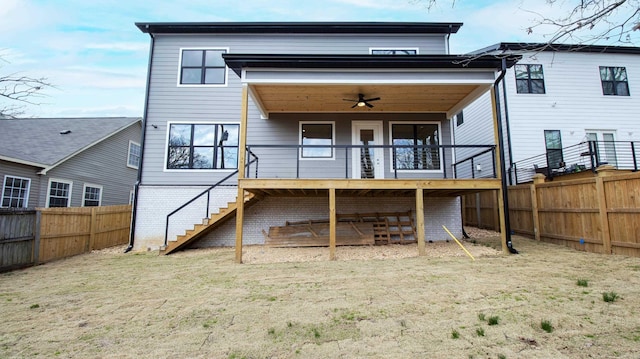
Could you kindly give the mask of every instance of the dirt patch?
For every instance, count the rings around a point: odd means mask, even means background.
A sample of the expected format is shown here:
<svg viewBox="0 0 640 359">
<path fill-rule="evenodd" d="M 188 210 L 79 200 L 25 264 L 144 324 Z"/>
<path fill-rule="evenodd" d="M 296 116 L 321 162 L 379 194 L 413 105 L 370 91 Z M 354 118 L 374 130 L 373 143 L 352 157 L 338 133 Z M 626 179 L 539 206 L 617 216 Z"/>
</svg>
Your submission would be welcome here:
<svg viewBox="0 0 640 359">
<path fill-rule="evenodd" d="M 156 252 L 123 254 L 124 247 L 103 250 L 44 265 L 0 275 L 0 317 L 0 357 L 90 357 L 145 358 L 168 357 L 210 358 L 398 358 L 429 357 L 476 358 L 577 358 L 594 357 L 639 358 L 640 354 L 640 259 L 579 252 L 515 236 L 513 242 L 520 255 L 502 255 L 496 234 L 466 231 L 474 237 L 462 244 L 477 258 L 474 262 L 453 242 L 427 243 L 427 256 L 418 257 L 416 245 L 377 247 L 337 247 L 337 261 L 328 261 L 328 248 L 279 249 L 250 246 L 244 248 L 245 265 L 234 264 L 234 248 L 183 251 L 170 256 L 158 256 Z"/>
</svg>

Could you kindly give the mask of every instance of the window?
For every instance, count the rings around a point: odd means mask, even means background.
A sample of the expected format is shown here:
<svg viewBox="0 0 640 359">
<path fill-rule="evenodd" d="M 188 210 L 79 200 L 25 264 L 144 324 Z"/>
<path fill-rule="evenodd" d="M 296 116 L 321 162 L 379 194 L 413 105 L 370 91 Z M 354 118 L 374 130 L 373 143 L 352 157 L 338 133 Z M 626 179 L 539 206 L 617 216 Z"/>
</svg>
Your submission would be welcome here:
<svg viewBox="0 0 640 359">
<path fill-rule="evenodd" d="M 181 52 L 180 75 L 180 79 L 179 83 L 185 85 L 196 85 L 200 84 L 211 85 L 222 85 L 226 83 L 226 66 L 222 55 L 227 51 L 223 49 L 186 49 Z"/>
<path fill-rule="evenodd" d="M 333 148 L 331 147 L 334 143 L 335 134 L 334 131 L 334 122 L 300 122 L 300 145 L 302 145 L 300 152 L 300 157 L 303 159 L 316 158 L 333 159 Z M 325 145 L 330 147 L 303 147 L 306 146 L 320 146 Z"/>
<path fill-rule="evenodd" d="M 141 150 L 140 144 L 130 141 L 129 140 L 128 159 L 127 166 L 130 167 L 135 168 L 137 169 L 139 165 Z"/>
<path fill-rule="evenodd" d="M 547 162 L 548 167 L 552 169 L 556 169 L 561 168 L 565 166 L 563 159 L 562 147 L 561 134 L 561 130 L 544 130 L 546 152 Z"/>
<path fill-rule="evenodd" d="M 403 123 L 391 123 L 391 141 L 394 146 L 403 146 L 395 148 L 395 168 L 398 170 L 441 170 L 441 159 L 439 145 L 439 124 L 435 123 L 419 123 L 415 124 Z"/>
<path fill-rule="evenodd" d="M 70 182 L 59 180 L 50 180 L 49 184 L 48 207 L 70 207 L 70 202 L 72 186 L 72 182 Z"/>
<path fill-rule="evenodd" d="M 463 111 L 460 111 L 456 116 L 456 126 L 459 126 L 463 124 L 464 122 Z"/>
<path fill-rule="evenodd" d="M 517 64 L 515 67 L 515 73 L 517 93 L 536 94 L 545 94 L 544 78 L 542 65 L 528 64 Z"/>
<path fill-rule="evenodd" d="M 238 163 L 238 138 L 239 124 L 224 124 L 204 123 L 192 124 L 174 123 L 169 126 L 167 169 L 237 169 Z"/>
<path fill-rule="evenodd" d="M 600 66 L 600 74 L 602 85 L 603 95 L 626 96 L 630 95 L 629 91 L 628 80 L 625 67 L 606 67 Z"/>
<path fill-rule="evenodd" d="M 84 191 L 83 205 L 84 207 L 99 206 L 101 205 L 102 186 L 84 184 Z"/>
<path fill-rule="evenodd" d="M 4 179 L 1 203 L 1 207 L 26 208 L 28 205 L 28 200 L 30 184 L 30 179 L 11 176 L 6 175 Z"/>
<path fill-rule="evenodd" d="M 417 49 L 371 49 L 370 51 L 372 55 L 417 55 L 418 51 Z"/>
</svg>

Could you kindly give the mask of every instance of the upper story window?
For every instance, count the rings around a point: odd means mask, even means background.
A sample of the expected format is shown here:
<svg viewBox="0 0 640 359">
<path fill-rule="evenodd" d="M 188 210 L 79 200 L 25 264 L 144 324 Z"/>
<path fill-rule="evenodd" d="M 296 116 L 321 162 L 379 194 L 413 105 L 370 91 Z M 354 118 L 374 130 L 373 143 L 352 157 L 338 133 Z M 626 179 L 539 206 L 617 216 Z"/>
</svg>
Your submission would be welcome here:
<svg viewBox="0 0 640 359">
<path fill-rule="evenodd" d="M 72 186 L 72 182 L 68 181 L 58 180 L 50 180 L 49 184 L 48 201 L 48 207 L 69 207 L 70 205 Z"/>
<path fill-rule="evenodd" d="M 1 207 L 26 208 L 28 205 L 28 200 L 30 184 L 30 179 L 17 177 L 6 175 L 4 180 L 1 203 Z"/>
<path fill-rule="evenodd" d="M 127 166 L 130 167 L 135 168 L 137 169 L 139 165 L 141 150 L 140 144 L 130 141 L 129 142 L 128 157 Z"/>
<path fill-rule="evenodd" d="M 464 118 L 463 111 L 461 111 L 457 114 L 456 115 L 456 126 L 459 126 L 463 124 L 464 122 Z"/>
<path fill-rule="evenodd" d="M 439 125 L 436 123 L 397 123 L 391 123 L 391 143 L 395 146 L 403 146 L 395 148 L 395 168 L 398 170 L 441 170 L 441 159 L 439 145 L 440 141 L 439 136 Z"/>
<path fill-rule="evenodd" d="M 180 76 L 179 83 L 183 85 L 224 85 L 226 82 L 226 66 L 222 54 L 226 53 L 227 49 L 183 49 L 181 53 L 180 66 Z"/>
<path fill-rule="evenodd" d="M 517 93 L 532 94 L 545 94 L 544 76 L 543 71 L 543 66 L 539 64 L 515 64 L 515 73 Z"/>
<path fill-rule="evenodd" d="M 375 49 L 370 49 L 370 53 L 373 55 L 417 55 L 418 53 L 418 49 L 391 49 L 381 48 L 377 48 Z"/>
<path fill-rule="evenodd" d="M 314 158 L 331 159 L 333 158 L 333 150 L 331 146 L 334 144 L 335 134 L 333 122 L 300 122 L 300 144 L 302 147 L 300 153 L 300 157 L 304 159 Z M 329 146 L 330 147 L 314 147 L 324 145 Z M 313 147 L 304 147 L 306 146 L 315 146 Z"/>
<path fill-rule="evenodd" d="M 168 151 L 166 169 L 237 169 L 238 163 L 238 138 L 239 124 L 198 123 L 194 124 L 174 123 L 169 125 Z"/>
<path fill-rule="evenodd" d="M 603 95 L 626 96 L 630 95 L 629 91 L 628 80 L 626 71 L 626 67 L 609 67 L 599 66 L 602 85 Z"/>
</svg>

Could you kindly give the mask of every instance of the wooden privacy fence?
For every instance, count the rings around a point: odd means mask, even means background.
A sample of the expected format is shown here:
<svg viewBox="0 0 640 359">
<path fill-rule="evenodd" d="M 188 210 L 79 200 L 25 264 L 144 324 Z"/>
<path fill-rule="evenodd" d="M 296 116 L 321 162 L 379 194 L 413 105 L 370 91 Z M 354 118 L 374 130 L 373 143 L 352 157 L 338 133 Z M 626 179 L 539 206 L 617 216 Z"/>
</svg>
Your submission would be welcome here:
<svg viewBox="0 0 640 359">
<path fill-rule="evenodd" d="M 119 206 L 68 208 L 38 208 L 34 210 L 1 210 L 0 215 L 0 271 L 8 270 L 51 261 L 100 249 L 128 243 L 131 217 L 131 205 L 121 205 Z"/>
<path fill-rule="evenodd" d="M 515 233 L 524 234 L 546 242 L 564 245 L 575 249 L 598 253 L 619 254 L 640 257 L 640 173 L 619 172 L 606 168 L 600 168 L 596 177 L 575 180 L 544 182 L 544 176 L 535 178 L 534 183 L 508 187 L 511 230 Z M 465 201 L 465 207 L 475 205 Z M 486 196 L 495 195 L 491 192 L 487 192 Z M 470 196 L 470 202 L 476 199 Z M 494 212 L 497 218 L 497 207 Z M 466 220 L 465 224 L 472 224 Z"/>
</svg>

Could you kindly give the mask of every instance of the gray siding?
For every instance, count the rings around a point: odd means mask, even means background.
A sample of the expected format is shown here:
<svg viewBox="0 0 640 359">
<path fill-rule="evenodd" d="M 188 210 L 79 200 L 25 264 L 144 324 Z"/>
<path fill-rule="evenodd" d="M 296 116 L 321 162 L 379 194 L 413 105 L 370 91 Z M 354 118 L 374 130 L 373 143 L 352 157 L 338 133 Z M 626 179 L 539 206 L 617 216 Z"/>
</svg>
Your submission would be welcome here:
<svg viewBox="0 0 640 359">
<path fill-rule="evenodd" d="M 38 196 L 40 185 L 40 176 L 36 173 L 41 169 L 34 167 L 0 160 L 0 191 L 4 188 L 5 175 L 31 179 L 29 191 L 28 207 L 37 207 L 42 205 L 38 201 Z"/>
<path fill-rule="evenodd" d="M 241 107 L 241 81 L 232 71 L 228 71 L 227 85 L 219 87 L 190 87 L 178 86 L 180 48 L 226 48 L 230 53 L 315 54 L 369 54 L 370 48 L 418 48 L 420 54 L 446 54 L 446 41 L 444 35 L 392 35 L 360 34 L 356 36 L 342 34 L 326 35 L 276 35 L 272 34 L 258 35 L 224 35 L 156 35 L 150 79 L 150 85 L 142 180 L 143 184 L 154 185 L 179 184 L 188 185 L 211 184 L 227 175 L 230 171 L 200 170 L 170 171 L 165 170 L 168 130 L 167 123 L 171 121 L 186 122 L 210 122 L 239 123 Z M 301 118 L 291 121 L 262 120 L 256 107 L 250 100 L 248 119 L 248 142 L 253 143 L 265 143 L 281 144 L 283 140 L 294 145 L 298 142 L 298 121 L 308 118 Z M 351 141 L 351 122 L 345 121 L 338 126 L 338 141 Z M 443 124 L 443 132 L 448 131 L 448 126 Z M 361 116 L 352 119 L 365 119 Z"/>
<path fill-rule="evenodd" d="M 71 207 L 77 207 L 82 206 L 83 198 L 83 189 L 85 184 L 98 185 L 102 186 L 102 200 L 101 205 L 105 206 L 109 205 L 128 204 L 130 193 L 135 183 L 137 175 L 137 170 L 127 166 L 129 140 L 140 144 L 140 125 L 136 123 L 69 159 L 48 172 L 40 181 L 39 202 L 41 206 L 46 206 L 49 181 L 51 178 L 73 182 L 71 200 Z"/>
</svg>

